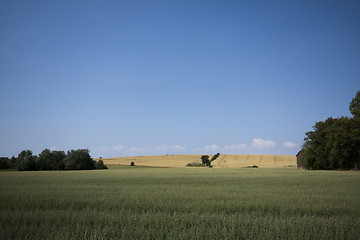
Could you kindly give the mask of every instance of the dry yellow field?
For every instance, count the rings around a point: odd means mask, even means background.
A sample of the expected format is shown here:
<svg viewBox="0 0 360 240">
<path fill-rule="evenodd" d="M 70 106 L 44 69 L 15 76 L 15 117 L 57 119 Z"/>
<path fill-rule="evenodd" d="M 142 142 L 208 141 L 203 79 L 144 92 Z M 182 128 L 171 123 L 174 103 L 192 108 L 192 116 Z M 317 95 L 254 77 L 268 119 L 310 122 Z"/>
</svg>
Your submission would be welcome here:
<svg viewBox="0 0 360 240">
<path fill-rule="evenodd" d="M 226 154 L 221 156 L 212 162 L 213 167 L 218 168 L 239 168 L 256 165 L 261 168 L 296 167 L 296 156 L 288 155 L 230 155 Z M 107 165 L 130 165 L 131 162 L 133 162 L 138 166 L 170 167 L 181 168 L 186 167 L 186 163 L 201 162 L 201 155 L 161 155 L 159 156 L 139 156 L 129 157 L 107 158 L 103 158 L 104 163 Z M 209 154 L 210 158 L 214 155 L 210 155 Z"/>
</svg>

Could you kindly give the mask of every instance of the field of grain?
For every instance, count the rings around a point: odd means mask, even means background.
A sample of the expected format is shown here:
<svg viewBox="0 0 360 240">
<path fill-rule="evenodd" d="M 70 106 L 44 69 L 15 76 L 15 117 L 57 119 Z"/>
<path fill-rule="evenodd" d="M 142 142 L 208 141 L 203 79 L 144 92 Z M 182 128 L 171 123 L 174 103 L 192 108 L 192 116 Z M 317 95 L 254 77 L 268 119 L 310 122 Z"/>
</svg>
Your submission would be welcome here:
<svg viewBox="0 0 360 240">
<path fill-rule="evenodd" d="M 360 173 L 353 171 L 344 172 L 338 171 L 307 171 L 294 168 L 261 168 L 257 169 L 235 168 L 157 168 L 111 165 L 109 170 L 76 171 L 46 171 L 32 172 L 0 171 L 0 239 L 227 239 L 322 239 L 326 240 L 337 239 L 360 239 Z"/>
<path fill-rule="evenodd" d="M 218 168 L 241 168 L 255 165 L 261 168 L 296 167 L 296 157 L 289 155 L 230 155 L 226 154 L 221 156 L 212 162 L 213 167 Z M 124 165 L 128 166 L 132 162 L 140 166 L 170 167 L 181 168 L 186 167 L 186 163 L 201 162 L 201 155 L 161 155 L 159 156 L 141 156 L 129 157 L 107 158 L 103 158 L 104 163 L 107 165 Z M 214 155 L 210 155 L 209 154 L 210 158 Z"/>
</svg>

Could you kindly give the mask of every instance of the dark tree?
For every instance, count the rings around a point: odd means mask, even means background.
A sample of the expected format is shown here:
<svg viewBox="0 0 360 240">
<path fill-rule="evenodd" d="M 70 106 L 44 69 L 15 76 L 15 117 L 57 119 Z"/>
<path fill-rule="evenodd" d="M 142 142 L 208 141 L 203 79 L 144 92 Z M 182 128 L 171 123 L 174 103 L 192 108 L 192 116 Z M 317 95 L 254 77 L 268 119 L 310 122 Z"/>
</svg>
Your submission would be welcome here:
<svg viewBox="0 0 360 240">
<path fill-rule="evenodd" d="M 54 169 L 55 170 L 65 170 L 65 164 L 64 160 L 66 156 L 65 152 L 63 151 L 52 151 L 52 156 L 54 164 L 55 162 Z"/>
<path fill-rule="evenodd" d="M 359 90 L 356 94 L 356 95 L 352 100 L 349 106 L 349 109 L 351 113 L 354 117 L 358 117 L 359 119 L 360 115 L 360 92 Z"/>
<path fill-rule="evenodd" d="M 18 154 L 15 165 L 15 169 L 20 171 L 24 171 L 37 170 L 36 165 L 36 156 L 32 155 L 32 151 L 30 150 L 23 150 L 22 152 Z"/>
<path fill-rule="evenodd" d="M 303 154 L 302 163 L 305 168 L 310 169 L 319 170 L 326 169 L 324 170 L 344 169 L 342 170 L 357 169 L 360 167 L 360 119 L 357 115 L 356 111 L 353 111 L 354 118 L 343 117 L 334 119 L 330 117 L 324 121 L 317 122 L 314 126 L 312 131 L 306 133 L 305 142 L 303 146 Z M 350 109 L 359 109 L 355 107 L 355 103 L 359 103 L 360 96 L 359 91 L 350 105 Z"/>
<path fill-rule="evenodd" d="M 87 170 L 94 169 L 94 162 L 90 156 L 89 151 L 88 149 L 77 149 L 79 150 L 74 150 L 68 151 L 66 156 L 64 159 L 65 170 Z"/>
<path fill-rule="evenodd" d="M 211 162 L 217 159 L 220 155 L 220 153 L 215 154 L 209 161 L 209 156 L 207 155 L 202 155 L 201 160 L 202 160 L 202 164 L 203 164 L 209 167 L 213 167 L 211 166 Z"/>
<path fill-rule="evenodd" d="M 208 161 L 209 163 L 209 156 L 207 155 L 202 155 L 201 158 L 203 164 L 207 164 Z"/>
<path fill-rule="evenodd" d="M 12 156 L 9 162 L 10 169 L 14 169 L 15 171 L 17 163 L 17 158 L 14 156 Z"/>
<path fill-rule="evenodd" d="M 0 169 L 9 169 L 11 168 L 10 159 L 7 157 L 0 157 Z"/>
<path fill-rule="evenodd" d="M 63 161 L 66 155 L 65 154 L 63 151 L 51 151 L 48 149 L 44 149 L 39 155 L 36 163 L 39 170 L 62 170 L 64 169 L 63 165 L 64 165 Z"/>
<path fill-rule="evenodd" d="M 51 160 L 51 151 L 48 149 L 44 149 L 39 155 L 36 162 L 37 166 L 39 170 L 50 170 L 49 163 Z"/>
</svg>

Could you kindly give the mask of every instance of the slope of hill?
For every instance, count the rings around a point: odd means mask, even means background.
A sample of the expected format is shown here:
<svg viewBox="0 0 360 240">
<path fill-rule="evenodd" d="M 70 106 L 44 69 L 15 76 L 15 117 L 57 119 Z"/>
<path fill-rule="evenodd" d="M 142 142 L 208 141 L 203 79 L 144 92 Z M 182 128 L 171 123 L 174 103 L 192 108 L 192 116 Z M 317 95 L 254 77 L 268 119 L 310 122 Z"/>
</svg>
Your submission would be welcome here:
<svg viewBox="0 0 360 240">
<path fill-rule="evenodd" d="M 226 154 L 221 156 L 212 162 L 213 167 L 218 168 L 238 168 L 256 165 L 261 168 L 296 167 L 296 156 L 288 155 L 230 155 Z M 201 155 L 161 155 L 159 156 L 139 156 L 129 157 L 107 158 L 103 158 L 104 163 L 107 165 L 128 165 L 132 162 L 139 166 L 169 167 L 174 167 L 179 168 L 186 167 L 186 163 L 201 162 Z M 213 156 L 209 154 L 210 158 Z"/>
</svg>

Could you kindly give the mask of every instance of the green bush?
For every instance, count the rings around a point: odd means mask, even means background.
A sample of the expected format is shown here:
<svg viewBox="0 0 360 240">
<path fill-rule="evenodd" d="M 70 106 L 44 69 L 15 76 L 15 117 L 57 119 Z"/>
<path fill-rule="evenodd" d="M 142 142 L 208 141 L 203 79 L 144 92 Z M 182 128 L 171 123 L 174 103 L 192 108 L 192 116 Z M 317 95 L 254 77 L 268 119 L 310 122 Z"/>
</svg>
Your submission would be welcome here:
<svg viewBox="0 0 360 240">
<path fill-rule="evenodd" d="M 108 167 L 104 164 L 102 159 L 101 159 L 97 161 L 95 161 L 95 169 L 108 169 Z"/>
</svg>

